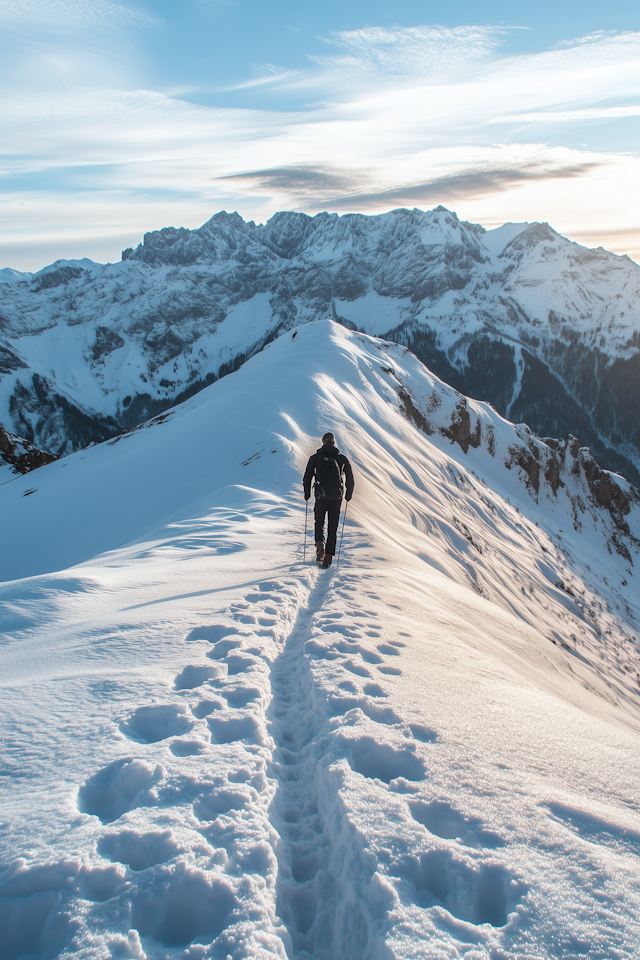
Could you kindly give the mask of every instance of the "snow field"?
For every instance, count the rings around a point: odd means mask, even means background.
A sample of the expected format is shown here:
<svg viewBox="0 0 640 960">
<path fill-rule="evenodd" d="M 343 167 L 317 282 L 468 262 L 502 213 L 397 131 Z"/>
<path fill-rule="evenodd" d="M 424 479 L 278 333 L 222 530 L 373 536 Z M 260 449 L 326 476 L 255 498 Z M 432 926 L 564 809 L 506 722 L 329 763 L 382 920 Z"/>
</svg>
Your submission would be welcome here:
<svg viewBox="0 0 640 960">
<path fill-rule="evenodd" d="M 207 957 L 374 958 L 633 957 L 639 934 L 638 698 L 627 666 L 636 662 L 635 597 L 621 585 L 624 561 L 606 550 L 606 529 L 588 514 L 582 527 L 551 536 L 572 512 L 563 500 L 533 499 L 523 482 L 482 446 L 464 453 L 445 438 L 422 435 L 399 411 L 396 378 L 427 398 L 437 386 L 408 354 L 329 324 L 315 324 L 270 346 L 262 355 L 151 427 L 75 455 L 0 488 L 7 555 L 0 593 L 4 757 L 0 916 L 4 957 Z M 357 491 L 348 509 L 341 565 L 324 572 L 302 559 L 301 473 L 316 438 L 330 425 L 355 466 Z M 493 413 L 497 438 L 510 427 Z"/>
</svg>

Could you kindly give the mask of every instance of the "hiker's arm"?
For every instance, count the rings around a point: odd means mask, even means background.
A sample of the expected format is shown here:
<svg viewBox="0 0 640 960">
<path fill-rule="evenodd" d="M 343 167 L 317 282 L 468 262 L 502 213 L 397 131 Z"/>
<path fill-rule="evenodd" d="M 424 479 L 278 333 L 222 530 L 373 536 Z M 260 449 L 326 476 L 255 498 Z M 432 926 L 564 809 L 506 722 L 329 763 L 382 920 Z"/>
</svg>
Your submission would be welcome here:
<svg viewBox="0 0 640 960">
<path fill-rule="evenodd" d="M 352 497 L 355 483 L 352 469 L 349 460 L 345 458 L 345 462 L 344 469 L 346 481 L 346 500 L 350 501 Z"/>
<path fill-rule="evenodd" d="M 309 459 L 303 478 L 304 496 L 305 500 L 309 500 L 311 493 L 311 486 L 312 480 L 315 470 L 315 455 L 312 455 Z"/>
</svg>

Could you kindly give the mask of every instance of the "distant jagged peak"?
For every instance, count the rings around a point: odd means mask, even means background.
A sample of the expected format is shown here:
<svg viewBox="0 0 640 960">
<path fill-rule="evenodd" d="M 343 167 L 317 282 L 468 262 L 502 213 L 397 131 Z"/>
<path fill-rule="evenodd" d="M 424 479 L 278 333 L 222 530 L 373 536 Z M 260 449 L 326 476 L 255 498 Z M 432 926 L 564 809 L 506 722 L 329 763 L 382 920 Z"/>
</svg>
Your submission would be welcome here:
<svg viewBox="0 0 640 960">
<path fill-rule="evenodd" d="M 628 256 L 616 254 L 601 247 L 595 248 L 586 247 L 562 235 L 546 222 L 536 222 L 523 225 L 524 229 L 507 242 L 499 255 L 499 259 L 507 259 L 525 262 L 529 259 L 534 260 L 547 259 L 550 255 L 554 258 L 565 258 L 571 267 L 615 268 L 620 269 L 629 265 L 637 266 Z"/>
<path fill-rule="evenodd" d="M 456 213 L 440 205 L 429 211 L 401 208 L 383 214 L 369 215 L 358 213 L 339 214 L 322 212 L 313 216 L 297 211 L 278 211 L 264 225 L 247 222 L 236 212 L 220 211 L 195 230 L 168 227 L 145 234 L 141 245 L 123 251 L 122 260 L 136 260 L 152 264 L 183 264 L 229 259 L 236 253 L 238 244 L 245 243 L 256 254 L 265 248 L 280 259 L 288 260 L 296 256 L 309 257 L 322 250 L 325 259 L 328 248 L 341 257 L 345 246 L 359 247 L 363 253 L 373 252 L 380 247 L 403 244 L 431 247 L 463 247 L 482 263 L 487 255 L 481 240 L 485 232 L 481 225 L 461 221 Z"/>
<path fill-rule="evenodd" d="M 104 264 L 96 262 L 87 257 L 78 259 L 58 259 L 35 273 L 34 276 L 39 276 L 59 270 L 66 267 L 90 272 L 95 271 L 102 271 Z"/>
<path fill-rule="evenodd" d="M 105 265 L 87 258 L 79 259 L 59 259 L 35 272 L 21 271 L 10 268 L 0 268 L 0 282 L 15 283 L 33 281 L 37 287 L 41 280 L 54 274 L 67 275 L 75 277 L 79 276 L 84 272 L 99 272 L 103 270 Z M 45 283 L 45 287 L 51 284 Z"/>
</svg>

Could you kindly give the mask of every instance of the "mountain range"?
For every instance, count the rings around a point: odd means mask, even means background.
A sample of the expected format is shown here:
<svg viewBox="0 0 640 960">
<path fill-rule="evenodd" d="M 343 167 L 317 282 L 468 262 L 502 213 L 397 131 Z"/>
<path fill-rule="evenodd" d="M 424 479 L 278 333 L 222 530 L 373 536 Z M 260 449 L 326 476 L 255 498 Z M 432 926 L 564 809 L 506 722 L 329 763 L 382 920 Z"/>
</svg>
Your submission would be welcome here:
<svg viewBox="0 0 640 960">
<path fill-rule="evenodd" d="M 537 435 L 561 439 L 574 435 L 605 466 L 640 484 L 640 267 L 629 258 L 570 242 L 544 223 L 510 223 L 488 232 L 440 206 L 430 212 L 399 210 L 380 216 L 278 213 L 264 225 L 246 222 L 237 214 L 218 213 L 197 230 L 168 228 L 147 234 L 138 248 L 125 250 L 120 263 L 100 265 L 87 260 L 59 261 L 34 274 L 0 270 L 0 420 L 9 432 L 59 456 L 114 436 L 158 414 L 235 369 L 284 331 L 321 317 L 405 345 L 435 373 L 460 392 L 490 403 L 507 419 L 528 424 Z"/>
</svg>

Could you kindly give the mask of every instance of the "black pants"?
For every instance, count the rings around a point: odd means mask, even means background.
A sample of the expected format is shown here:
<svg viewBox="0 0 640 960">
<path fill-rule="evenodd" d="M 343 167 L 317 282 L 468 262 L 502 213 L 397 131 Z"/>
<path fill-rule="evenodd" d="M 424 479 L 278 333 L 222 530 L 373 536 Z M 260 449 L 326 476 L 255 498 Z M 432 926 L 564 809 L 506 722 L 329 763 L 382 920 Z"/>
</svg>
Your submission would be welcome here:
<svg viewBox="0 0 640 960">
<path fill-rule="evenodd" d="M 325 551 L 335 556 L 336 550 L 336 538 L 342 500 L 328 500 L 316 499 L 314 510 L 315 523 L 314 534 L 316 543 L 324 543 L 324 528 L 325 516 L 328 516 L 328 528 Z"/>
</svg>

